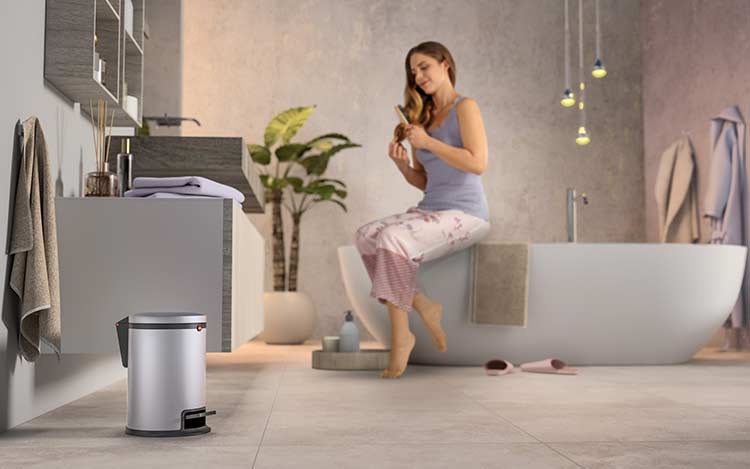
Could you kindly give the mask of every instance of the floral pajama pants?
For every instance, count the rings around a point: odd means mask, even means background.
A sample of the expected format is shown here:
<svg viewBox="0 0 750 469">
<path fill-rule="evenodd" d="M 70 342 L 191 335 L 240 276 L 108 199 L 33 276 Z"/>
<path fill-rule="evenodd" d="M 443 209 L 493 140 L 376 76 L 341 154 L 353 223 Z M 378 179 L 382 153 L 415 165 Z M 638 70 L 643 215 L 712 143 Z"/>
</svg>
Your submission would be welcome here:
<svg viewBox="0 0 750 469">
<path fill-rule="evenodd" d="M 372 283 L 371 295 L 382 302 L 387 301 L 407 312 L 411 310 L 413 298 L 417 291 L 416 278 L 419 265 L 423 262 L 439 258 L 468 247 L 482 239 L 489 233 L 490 225 L 488 221 L 468 214 L 460 210 L 427 211 L 413 207 L 405 213 L 392 215 L 369 223 L 359 228 L 356 233 L 356 244 Z"/>
</svg>

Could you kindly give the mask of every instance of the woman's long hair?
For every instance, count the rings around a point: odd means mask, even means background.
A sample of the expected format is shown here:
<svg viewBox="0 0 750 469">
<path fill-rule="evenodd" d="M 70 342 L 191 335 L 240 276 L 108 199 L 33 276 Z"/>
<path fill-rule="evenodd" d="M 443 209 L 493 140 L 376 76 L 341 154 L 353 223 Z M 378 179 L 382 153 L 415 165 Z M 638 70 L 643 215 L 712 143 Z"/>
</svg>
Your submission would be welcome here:
<svg viewBox="0 0 750 469">
<path fill-rule="evenodd" d="M 444 45 L 434 41 L 422 42 L 408 51 L 405 61 L 406 83 L 404 94 L 405 100 L 404 108 L 410 122 L 428 128 L 432 121 L 434 106 L 432 96 L 427 94 L 416 85 L 415 75 L 411 71 L 410 60 L 414 52 L 433 57 L 439 64 L 446 60 L 449 66 L 448 73 L 451 82 L 455 87 L 456 77 L 456 67 L 452 55 Z M 394 130 L 394 136 L 400 143 L 406 136 L 406 128 L 405 124 L 399 124 Z"/>
</svg>

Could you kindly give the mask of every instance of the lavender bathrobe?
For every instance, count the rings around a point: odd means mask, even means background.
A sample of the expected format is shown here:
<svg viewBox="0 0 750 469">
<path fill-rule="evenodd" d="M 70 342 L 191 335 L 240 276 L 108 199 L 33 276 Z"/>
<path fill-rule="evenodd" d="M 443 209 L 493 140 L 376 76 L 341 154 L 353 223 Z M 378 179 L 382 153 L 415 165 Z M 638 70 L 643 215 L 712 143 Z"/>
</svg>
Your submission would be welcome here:
<svg viewBox="0 0 750 469">
<path fill-rule="evenodd" d="M 717 116 L 712 119 L 710 137 L 711 158 L 707 189 L 704 204 L 704 216 L 708 218 L 712 229 L 709 243 L 716 244 L 749 245 L 750 223 L 750 200 L 748 190 L 743 190 L 749 181 L 745 156 L 745 121 L 736 105 L 725 109 Z M 738 300 L 731 313 L 731 326 L 737 328 L 747 324 L 747 308 L 750 304 L 749 294 L 750 264 L 746 263 L 745 276 Z"/>
</svg>

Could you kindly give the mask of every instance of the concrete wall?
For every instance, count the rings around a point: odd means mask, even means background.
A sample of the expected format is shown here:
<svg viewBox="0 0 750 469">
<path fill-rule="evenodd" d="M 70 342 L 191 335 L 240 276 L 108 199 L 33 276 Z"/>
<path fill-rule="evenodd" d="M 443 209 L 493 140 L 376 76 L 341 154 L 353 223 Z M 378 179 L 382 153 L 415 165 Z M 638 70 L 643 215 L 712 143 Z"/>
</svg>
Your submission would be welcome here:
<svg viewBox="0 0 750 469">
<path fill-rule="evenodd" d="M 159 0 L 146 2 L 146 22 L 149 27 L 149 38 L 145 41 L 144 60 L 144 77 L 143 116 L 160 116 L 166 113 L 172 116 L 182 116 L 182 47 L 183 43 L 182 30 L 182 0 Z M 149 121 L 151 135 L 166 136 L 179 135 L 181 127 L 159 127 Z"/>
<path fill-rule="evenodd" d="M 710 119 L 727 106 L 738 105 L 747 123 L 750 113 L 750 45 L 748 27 L 750 20 L 750 2 L 743 0 L 651 0 L 641 2 L 641 15 L 644 34 L 643 88 L 644 136 L 645 206 L 647 239 L 655 242 L 658 238 L 658 220 L 654 195 L 654 185 L 661 153 L 685 131 L 689 133 L 695 147 L 697 160 L 699 205 L 702 216 L 710 158 Z M 709 235 L 708 225 L 701 220 L 701 241 L 705 242 Z"/>
<path fill-rule="evenodd" d="M 583 242 L 634 242 L 644 238 L 640 21 L 638 0 L 601 0 L 604 53 L 610 76 L 589 86 L 590 145 L 583 148 L 573 143 L 579 120 L 574 109 L 564 109 L 558 104 L 563 87 L 563 12 L 560 0 L 477 0 L 473 1 L 325 0 L 220 0 L 183 3 L 183 113 L 200 118 L 204 127 L 183 127 L 183 135 L 245 136 L 250 142 L 260 142 L 268 119 L 288 107 L 316 104 L 317 109 L 299 135 L 300 140 L 331 131 L 343 132 L 364 147 L 339 154 L 330 166 L 329 176 L 345 180 L 349 186 L 348 214 L 331 204 L 316 207 L 303 218 L 300 288 L 312 296 L 321 317 L 316 336 L 338 332 L 347 303 L 339 272 L 335 247 L 350 243 L 357 227 L 367 222 L 405 209 L 419 201 L 421 193 L 406 183 L 385 153 L 396 121 L 392 106 L 402 101 L 404 81 L 403 60 L 409 48 L 424 40 L 439 40 L 451 50 L 457 63 L 457 91 L 479 101 L 489 139 L 490 165 L 483 177 L 491 212 L 492 231 L 489 240 L 527 240 L 535 242 L 563 242 L 566 238 L 565 193 L 568 186 L 587 191 L 592 203 L 580 212 L 579 239 Z M 585 2 L 587 70 L 593 61 L 593 2 Z M 253 223 L 270 239 L 270 216 L 253 216 Z M 271 287 L 270 264 L 266 276 L 267 289 Z M 577 2 L 571 2 L 575 19 Z"/>
<path fill-rule="evenodd" d="M 3 267 L 0 271 L 0 283 L 3 287 L 2 318 L 0 325 L 0 432 L 93 391 L 123 375 L 118 355 L 63 355 L 60 362 L 52 355 L 44 355 L 34 364 L 20 360 L 17 351 L 17 314 L 14 295 L 7 286 L 9 258 L 5 257 L 9 219 L 9 207 L 13 162 L 11 157 L 15 122 L 33 115 L 39 117 L 45 134 L 53 173 L 62 181 L 64 196 L 79 195 L 79 172 L 93 170 L 93 148 L 91 130 L 87 119 L 69 102 L 46 85 L 43 78 L 45 0 L 0 2 L 0 63 L 4 64 L 0 78 L 0 161 L 0 233 L 3 249 Z"/>
</svg>

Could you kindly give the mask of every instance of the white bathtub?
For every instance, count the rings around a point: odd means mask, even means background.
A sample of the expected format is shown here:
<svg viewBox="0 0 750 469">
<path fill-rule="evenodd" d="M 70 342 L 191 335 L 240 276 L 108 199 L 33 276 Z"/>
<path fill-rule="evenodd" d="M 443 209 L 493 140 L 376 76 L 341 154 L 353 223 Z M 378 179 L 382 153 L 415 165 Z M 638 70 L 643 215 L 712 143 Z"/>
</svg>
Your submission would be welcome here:
<svg viewBox="0 0 750 469">
<path fill-rule="evenodd" d="M 475 325 L 469 321 L 470 266 L 473 248 L 422 265 L 418 274 L 420 289 L 444 305 L 442 323 L 447 335 L 448 352 L 438 353 L 416 313 L 410 313 L 410 327 L 418 339 L 410 363 L 449 365 L 479 365 L 492 358 L 502 358 L 515 363 L 557 357 L 576 365 L 635 365 L 680 363 L 689 360 L 710 338 L 721 325 L 736 301 L 743 277 L 747 248 L 738 246 L 671 244 L 531 244 L 530 249 L 529 294 L 527 327 Z M 390 329 L 386 307 L 369 295 L 371 284 L 355 246 L 343 246 L 338 249 L 341 272 L 348 297 L 357 316 L 374 337 L 387 346 L 390 342 Z"/>
</svg>

